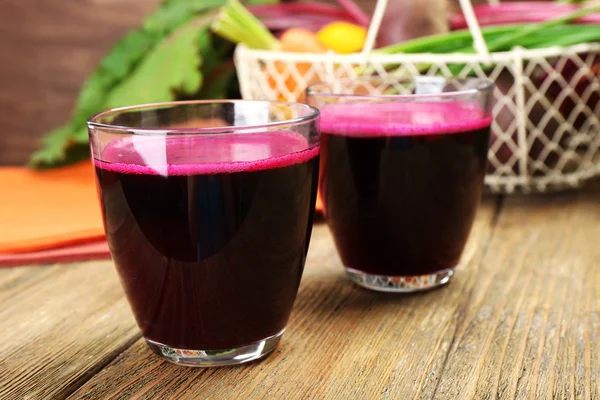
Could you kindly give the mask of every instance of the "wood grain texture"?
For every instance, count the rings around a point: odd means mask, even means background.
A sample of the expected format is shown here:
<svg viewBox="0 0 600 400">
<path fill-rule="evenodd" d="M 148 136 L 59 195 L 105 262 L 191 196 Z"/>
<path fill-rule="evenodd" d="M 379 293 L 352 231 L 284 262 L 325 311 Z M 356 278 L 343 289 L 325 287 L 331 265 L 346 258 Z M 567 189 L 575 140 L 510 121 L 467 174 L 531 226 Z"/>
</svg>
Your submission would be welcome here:
<svg viewBox="0 0 600 400">
<path fill-rule="evenodd" d="M 216 399 L 255 398 L 402 398 L 421 391 L 435 379 L 434 371 L 442 368 L 456 329 L 457 315 L 461 314 L 465 295 L 473 285 L 473 278 L 491 236 L 494 207 L 493 201 L 487 201 L 481 209 L 464 258 L 464 262 L 450 286 L 427 293 L 412 295 L 393 295 L 372 292 L 358 288 L 346 279 L 329 233 L 324 225 L 315 226 L 306 268 L 293 314 L 281 344 L 275 353 L 262 362 L 236 368 L 210 369 L 186 369 L 163 362 L 153 355 L 142 339 L 72 395 L 73 399 L 120 398 L 212 398 Z"/>
<path fill-rule="evenodd" d="M 598 307 L 600 301 L 598 261 L 600 257 L 600 185 L 584 193 L 574 193 L 523 198 L 511 198 L 507 201 L 470 293 L 455 336 L 433 397 L 438 398 L 556 398 L 599 399 L 598 383 Z"/>
<path fill-rule="evenodd" d="M 117 399 L 141 398 L 214 399 L 260 398 L 317 399 L 373 398 L 378 399 L 596 399 L 600 398 L 600 345 L 599 341 L 600 275 L 598 264 L 600 257 L 600 182 L 584 191 L 543 196 L 509 197 L 499 208 L 492 198 L 483 202 L 461 266 L 450 284 L 438 290 L 414 295 L 381 294 L 360 289 L 346 280 L 327 228 L 321 224 L 315 226 L 307 266 L 289 326 L 278 349 L 265 360 L 239 367 L 215 369 L 192 369 L 171 365 L 154 356 L 140 337 L 111 264 L 107 262 L 36 268 L 0 269 L 0 329 L 4 341 L 0 342 L 0 399 L 30 398 Z"/>
<path fill-rule="evenodd" d="M 141 23 L 143 17 L 154 9 L 160 0 L 2 0 L 0 4 L 0 89 L 0 165 L 24 164 L 35 148 L 43 134 L 67 121 L 81 85 L 100 59 L 125 32 Z"/>
<path fill-rule="evenodd" d="M 21 398 L 42 399 L 63 399 L 140 337 L 112 264 L 108 262 L 92 262 L 83 264 L 61 265 L 46 267 L 0 268 L 0 384 L 0 399 L 12 400 Z"/>
</svg>

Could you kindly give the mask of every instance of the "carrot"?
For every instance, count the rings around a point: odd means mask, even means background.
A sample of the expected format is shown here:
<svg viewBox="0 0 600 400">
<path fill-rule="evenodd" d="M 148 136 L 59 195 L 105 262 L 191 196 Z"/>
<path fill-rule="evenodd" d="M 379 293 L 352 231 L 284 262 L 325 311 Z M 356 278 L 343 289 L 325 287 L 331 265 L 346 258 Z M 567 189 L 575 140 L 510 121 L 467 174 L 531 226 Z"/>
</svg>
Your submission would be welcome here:
<svg viewBox="0 0 600 400">
<path fill-rule="evenodd" d="M 310 31 L 302 28 L 290 28 L 285 31 L 280 38 L 280 50 L 288 52 L 298 52 L 321 53 L 326 52 L 326 48 L 317 37 L 317 35 Z"/>
<path fill-rule="evenodd" d="M 311 67 L 311 63 L 303 62 L 299 62 L 292 64 L 280 61 L 276 61 L 275 66 L 278 77 L 287 76 L 283 82 L 283 84 L 291 96 L 297 101 L 302 101 L 306 87 L 309 83 L 306 78 Z M 292 28 L 285 31 L 280 38 L 280 50 L 286 52 L 315 53 L 323 53 L 327 51 L 326 47 L 320 42 L 317 36 L 312 32 L 302 28 Z M 268 79 L 269 86 L 277 92 L 279 96 L 279 100 L 283 100 L 289 98 L 285 92 L 283 93 L 275 77 L 269 74 Z M 290 68 L 295 68 L 298 75 L 295 77 Z M 287 68 L 290 73 L 289 75 L 284 74 Z"/>
</svg>

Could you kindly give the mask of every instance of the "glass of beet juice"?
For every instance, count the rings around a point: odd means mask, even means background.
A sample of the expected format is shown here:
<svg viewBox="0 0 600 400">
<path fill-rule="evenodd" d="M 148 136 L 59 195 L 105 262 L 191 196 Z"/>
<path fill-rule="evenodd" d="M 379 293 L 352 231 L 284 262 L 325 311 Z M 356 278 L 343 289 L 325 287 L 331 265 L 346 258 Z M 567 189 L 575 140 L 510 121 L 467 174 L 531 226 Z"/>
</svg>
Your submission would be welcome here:
<svg viewBox="0 0 600 400">
<path fill-rule="evenodd" d="M 285 329 L 299 286 L 311 233 L 319 169 L 319 111 L 309 105 L 279 102 L 241 101 L 196 101 L 136 106 L 107 111 L 93 116 L 88 124 L 98 189 L 110 251 L 134 315 L 146 341 L 156 354 L 174 363 L 192 366 L 214 366 L 238 364 L 263 357 L 274 349 Z"/>
<path fill-rule="evenodd" d="M 325 217 L 348 275 L 355 283 L 373 290 L 392 292 L 407 292 L 432 288 L 449 281 L 464 249 L 482 193 L 491 123 L 490 107 L 493 84 L 485 79 L 451 80 L 439 77 L 416 77 L 408 80 L 371 78 L 344 80 L 313 85 L 307 89 L 308 103 L 321 109 L 321 167 L 319 184 Z"/>
</svg>

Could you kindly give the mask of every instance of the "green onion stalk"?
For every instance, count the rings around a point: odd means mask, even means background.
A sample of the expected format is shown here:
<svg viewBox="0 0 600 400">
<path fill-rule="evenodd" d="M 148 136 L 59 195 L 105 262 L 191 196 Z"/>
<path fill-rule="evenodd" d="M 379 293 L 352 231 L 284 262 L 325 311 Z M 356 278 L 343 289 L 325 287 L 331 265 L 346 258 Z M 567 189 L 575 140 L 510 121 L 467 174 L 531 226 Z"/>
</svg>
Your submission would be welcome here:
<svg viewBox="0 0 600 400">
<path fill-rule="evenodd" d="M 509 51 L 517 46 L 532 49 L 558 46 L 564 47 L 582 43 L 600 41 L 600 30 L 597 24 L 578 25 L 569 23 L 584 16 L 600 11 L 600 5 L 584 7 L 576 11 L 557 18 L 539 23 L 517 24 L 491 26 L 482 28 L 482 33 L 489 50 L 493 52 Z M 374 50 L 372 54 L 395 54 L 402 53 L 406 54 L 425 53 L 441 54 L 456 53 L 475 53 L 472 36 L 469 30 L 460 30 L 447 33 L 418 38 Z M 449 70 L 456 76 L 465 66 L 461 64 L 449 65 Z M 431 68 L 430 64 L 419 65 L 419 71 L 424 72 Z M 358 71 L 362 75 L 374 72 L 369 68 Z M 393 68 L 393 65 L 387 65 L 386 68 Z M 490 66 L 481 66 L 485 69 Z"/>
</svg>

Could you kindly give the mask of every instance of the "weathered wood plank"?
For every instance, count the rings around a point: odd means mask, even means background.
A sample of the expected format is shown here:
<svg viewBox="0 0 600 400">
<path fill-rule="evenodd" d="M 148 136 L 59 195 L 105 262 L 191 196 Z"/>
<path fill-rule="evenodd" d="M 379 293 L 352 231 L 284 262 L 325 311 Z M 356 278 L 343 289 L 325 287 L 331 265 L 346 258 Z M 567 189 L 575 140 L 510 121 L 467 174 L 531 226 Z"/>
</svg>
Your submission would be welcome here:
<svg viewBox="0 0 600 400">
<path fill-rule="evenodd" d="M 91 262 L 90 263 L 44 267 L 0 268 L 0 374 L 0 399 L 12 400 L 21 398 L 42 399 L 58 399 L 66 397 L 101 368 L 111 361 L 125 348 L 129 346 L 140 336 L 111 262 Z"/>
<path fill-rule="evenodd" d="M 457 316 L 463 314 L 464 301 L 474 285 L 474 277 L 491 235 L 495 205 L 493 200 L 485 202 L 479 214 L 461 266 L 451 284 L 444 288 L 423 294 L 407 295 L 393 295 L 370 292 L 356 287 L 345 278 L 328 230 L 323 224 L 315 227 L 306 269 L 290 324 L 278 350 L 264 361 L 236 368 L 208 369 L 188 369 L 171 365 L 156 358 L 141 339 L 72 395 L 73 399 L 119 398 L 280 398 L 407 398 L 437 382 L 436 370 L 441 370 L 457 329 Z"/>
<path fill-rule="evenodd" d="M 464 398 L 486 399 L 490 398 L 600 398 L 598 390 L 598 312 L 600 276 L 598 266 L 600 249 L 600 186 L 584 192 L 532 197 L 517 197 L 507 200 L 487 252 L 478 271 L 464 314 L 460 316 L 459 327 L 433 397 L 441 399 Z"/>
<path fill-rule="evenodd" d="M 494 205 L 487 201 L 480 213 L 465 256 L 465 261 L 450 286 L 429 293 L 405 296 L 379 294 L 356 288 L 345 279 L 325 225 L 316 225 L 307 266 L 290 325 L 278 350 L 264 361 L 237 368 L 209 369 L 187 369 L 162 362 L 139 340 L 111 362 L 138 334 L 110 263 L 93 263 L 70 267 L 0 269 L 0 300 L 5 306 L 0 318 L 6 340 L 0 346 L 0 398 L 17 398 L 27 394 L 32 398 L 63 397 L 80 386 L 72 395 L 73 399 L 118 398 L 408 398 L 509 398 L 600 398 L 598 324 L 600 272 L 596 266 L 600 255 L 600 185 L 585 192 L 546 196 L 508 198 L 493 228 Z M 111 306 L 117 315 L 101 320 Z"/>
</svg>

